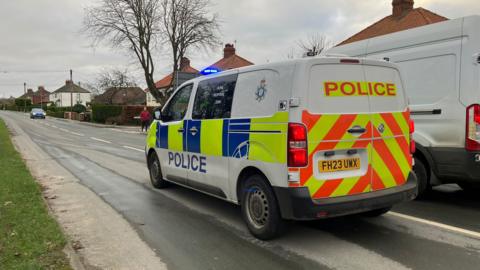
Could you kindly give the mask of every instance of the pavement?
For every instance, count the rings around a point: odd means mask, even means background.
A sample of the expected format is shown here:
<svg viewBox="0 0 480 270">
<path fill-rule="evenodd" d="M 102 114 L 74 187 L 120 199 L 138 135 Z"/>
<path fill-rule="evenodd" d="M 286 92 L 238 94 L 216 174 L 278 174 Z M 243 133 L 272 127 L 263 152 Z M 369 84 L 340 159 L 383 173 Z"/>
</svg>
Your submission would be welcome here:
<svg viewBox="0 0 480 270">
<path fill-rule="evenodd" d="M 45 159 L 53 160 L 77 179 L 79 184 L 87 188 L 124 219 L 130 227 L 168 269 L 436 269 L 477 269 L 480 264 L 480 197 L 466 193 L 455 185 L 447 185 L 435 188 L 427 198 L 398 205 L 387 215 L 377 218 L 365 218 L 357 216 L 310 222 L 291 222 L 286 235 L 274 241 L 264 242 L 251 237 L 241 219 L 239 207 L 200 193 L 176 186 L 163 190 L 154 190 L 150 185 L 143 151 L 145 135 L 129 129 L 112 127 L 103 128 L 50 118 L 43 120 L 30 120 L 26 114 L 0 111 L 0 117 L 16 124 L 45 155 Z M 99 268 L 117 269 L 113 266 L 103 266 Z"/>
</svg>

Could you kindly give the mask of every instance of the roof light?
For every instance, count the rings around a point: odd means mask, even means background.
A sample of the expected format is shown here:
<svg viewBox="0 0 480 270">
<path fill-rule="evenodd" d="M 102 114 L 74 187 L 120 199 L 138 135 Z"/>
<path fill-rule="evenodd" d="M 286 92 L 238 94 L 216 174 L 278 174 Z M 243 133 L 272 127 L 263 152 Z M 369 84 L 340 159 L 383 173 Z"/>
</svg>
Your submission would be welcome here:
<svg viewBox="0 0 480 270">
<path fill-rule="evenodd" d="M 217 68 L 213 67 L 209 67 L 207 68 L 206 68 L 201 71 L 200 70 L 200 74 L 205 75 L 209 75 L 221 72 L 221 70 Z"/>
</svg>

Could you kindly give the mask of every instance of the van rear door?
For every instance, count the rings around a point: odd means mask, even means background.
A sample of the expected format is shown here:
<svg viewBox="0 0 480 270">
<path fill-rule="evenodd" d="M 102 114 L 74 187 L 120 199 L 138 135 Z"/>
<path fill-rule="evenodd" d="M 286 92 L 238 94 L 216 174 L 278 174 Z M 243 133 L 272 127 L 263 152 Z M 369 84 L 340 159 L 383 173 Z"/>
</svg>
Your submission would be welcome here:
<svg viewBox="0 0 480 270">
<path fill-rule="evenodd" d="M 381 66 L 376 62 L 364 65 L 366 81 L 370 83 L 372 91 L 370 95 L 370 102 L 373 140 L 372 149 L 372 191 L 376 191 L 401 185 L 405 183 L 411 170 L 412 164 L 412 159 L 409 146 L 410 142 L 409 120 L 410 116 L 408 111 L 406 98 L 399 72 L 394 68 L 386 66 Z"/>
<path fill-rule="evenodd" d="M 370 110 L 368 93 L 363 84 L 365 80 L 363 66 L 359 63 L 341 63 L 336 59 L 336 63 L 326 64 L 314 64 L 310 69 L 308 89 L 306 99 L 306 107 L 302 114 L 302 122 L 307 126 L 308 134 L 309 166 L 300 170 L 300 186 L 308 186 L 312 199 L 318 199 L 343 196 L 371 192 L 372 162 L 371 154 L 372 128 L 370 124 Z"/>
</svg>

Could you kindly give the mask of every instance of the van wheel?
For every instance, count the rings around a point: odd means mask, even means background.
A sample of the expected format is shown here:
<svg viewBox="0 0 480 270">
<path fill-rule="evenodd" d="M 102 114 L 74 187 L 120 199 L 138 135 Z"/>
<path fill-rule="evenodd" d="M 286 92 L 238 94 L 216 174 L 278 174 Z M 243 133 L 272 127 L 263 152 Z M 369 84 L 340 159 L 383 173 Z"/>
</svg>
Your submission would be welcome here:
<svg viewBox="0 0 480 270">
<path fill-rule="evenodd" d="M 362 213 L 363 216 L 368 217 L 378 217 L 383 215 L 390 211 L 393 208 L 391 207 L 385 207 L 387 208 L 383 208 L 370 211 Z"/>
<path fill-rule="evenodd" d="M 149 155 L 148 162 L 148 166 L 150 177 L 151 183 L 155 188 L 160 189 L 164 188 L 168 186 L 168 182 L 165 181 L 162 174 L 160 164 L 158 157 L 156 153 L 152 153 Z"/>
<path fill-rule="evenodd" d="M 418 194 L 417 198 L 422 198 L 427 192 L 429 187 L 429 183 L 427 171 L 426 167 L 422 160 L 415 157 L 414 160 L 415 164 L 413 168 L 414 171 L 417 177 L 418 184 Z"/>
<path fill-rule="evenodd" d="M 241 206 L 243 219 L 246 223 L 249 230 L 253 236 L 262 240 L 269 240 L 274 238 L 280 234 L 281 229 L 284 225 L 284 222 L 281 217 L 276 198 L 271 187 L 268 185 L 263 177 L 259 175 L 252 175 L 246 179 L 244 184 L 242 187 Z"/>
</svg>

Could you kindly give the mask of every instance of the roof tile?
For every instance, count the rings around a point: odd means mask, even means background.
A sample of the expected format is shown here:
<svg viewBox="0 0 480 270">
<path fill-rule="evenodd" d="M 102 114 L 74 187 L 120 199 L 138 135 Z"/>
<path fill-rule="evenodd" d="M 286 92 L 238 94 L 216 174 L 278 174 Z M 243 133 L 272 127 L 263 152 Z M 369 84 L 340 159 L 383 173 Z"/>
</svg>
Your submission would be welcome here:
<svg viewBox="0 0 480 270">
<path fill-rule="evenodd" d="M 339 44 L 339 46 L 342 45 L 371 38 L 384 35 L 409 29 L 427 25 L 448 20 L 448 18 L 442 16 L 423 8 L 415 8 L 407 13 L 403 16 L 399 18 L 395 17 L 392 15 L 386 17 L 368 27 Z"/>
</svg>

